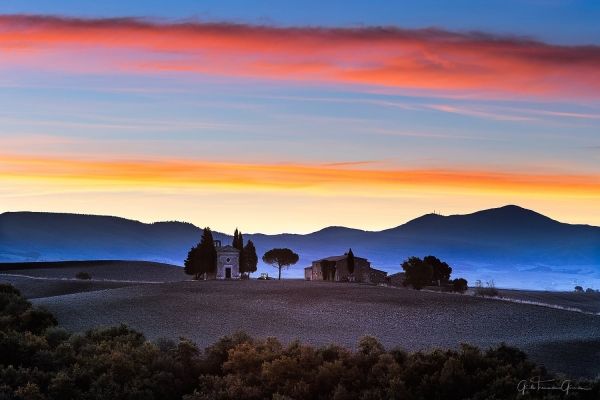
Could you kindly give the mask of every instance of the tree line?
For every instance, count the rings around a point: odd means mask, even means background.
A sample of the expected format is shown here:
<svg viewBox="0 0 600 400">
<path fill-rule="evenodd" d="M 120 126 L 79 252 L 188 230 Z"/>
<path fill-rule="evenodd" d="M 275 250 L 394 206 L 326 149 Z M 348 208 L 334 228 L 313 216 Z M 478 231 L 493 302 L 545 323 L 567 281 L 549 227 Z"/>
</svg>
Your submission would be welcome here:
<svg viewBox="0 0 600 400">
<path fill-rule="evenodd" d="M 325 399 L 348 400 L 371 399 L 476 399 L 545 398 L 600 399 L 600 381 L 596 379 L 571 383 L 590 390 L 573 390 L 569 394 L 529 391 L 522 397 L 517 390 L 520 380 L 538 376 L 542 379 L 555 379 L 559 377 L 534 364 L 518 349 L 503 345 L 485 350 L 464 344 L 458 350 L 437 350 L 409 353 L 399 348 L 386 349 L 373 337 L 363 337 L 355 350 L 333 345 L 314 347 L 296 341 L 286 345 L 273 338 L 255 339 L 243 333 L 237 333 L 220 339 L 203 351 L 188 339 L 148 341 L 142 334 L 125 326 L 92 329 L 84 333 L 71 333 L 59 327 L 53 314 L 31 305 L 12 285 L 0 285 L 0 400 L 194 400 Z"/>
<path fill-rule="evenodd" d="M 184 262 L 184 273 L 194 276 L 196 281 L 207 274 L 211 274 L 216 272 L 217 264 L 217 251 L 211 229 L 208 227 L 205 227 L 200 242 L 195 246 L 191 248 Z M 239 250 L 239 272 L 243 277 L 247 277 L 257 270 L 258 259 L 254 244 L 250 239 L 245 246 L 242 233 L 236 229 L 233 237 L 232 246 Z"/>
<path fill-rule="evenodd" d="M 430 255 L 422 259 L 418 257 L 411 257 L 404 261 L 401 266 L 405 273 L 404 286 L 411 286 L 418 290 L 430 285 L 449 287 L 454 291 L 464 293 L 468 288 L 468 282 L 463 278 L 458 278 L 450 281 L 452 269 L 447 263 L 434 256 Z M 215 273 L 217 266 L 217 251 L 211 229 L 205 226 L 200 242 L 191 248 L 184 262 L 184 269 L 185 273 L 193 276 L 197 280 L 206 275 Z M 231 245 L 239 251 L 239 272 L 243 278 L 248 278 L 250 274 L 257 270 L 258 258 L 254 244 L 251 239 L 244 245 L 243 233 L 236 228 Z M 300 256 L 289 248 L 274 248 L 264 253 L 261 261 L 274 267 L 278 270 L 278 279 L 281 279 L 282 270 L 297 263 Z M 321 264 L 323 271 L 323 276 L 332 279 L 335 274 L 335 261 L 322 260 Z M 349 273 L 354 273 L 355 257 L 351 249 L 346 253 Z"/>
<path fill-rule="evenodd" d="M 193 276 L 197 280 L 206 275 L 215 273 L 217 266 L 217 251 L 211 229 L 207 227 L 205 227 L 200 242 L 195 246 L 191 248 L 184 262 L 184 272 Z M 258 258 L 254 243 L 249 239 L 245 246 L 242 232 L 236 228 L 231 246 L 239 250 L 239 271 L 243 278 L 248 278 L 250 274 L 257 271 Z M 281 279 L 281 274 L 282 270 L 298 262 L 300 256 L 288 248 L 275 248 L 266 252 L 262 258 L 263 262 L 269 264 L 278 269 L 278 278 Z"/>
</svg>

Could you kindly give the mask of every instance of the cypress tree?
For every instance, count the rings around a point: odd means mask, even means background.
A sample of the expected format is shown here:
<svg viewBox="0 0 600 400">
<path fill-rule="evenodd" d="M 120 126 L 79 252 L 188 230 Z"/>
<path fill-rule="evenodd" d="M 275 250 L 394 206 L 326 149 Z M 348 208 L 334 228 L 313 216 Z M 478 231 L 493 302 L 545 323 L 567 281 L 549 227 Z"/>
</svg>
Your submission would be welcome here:
<svg viewBox="0 0 600 400">
<path fill-rule="evenodd" d="M 232 243 L 232 247 L 237 248 L 239 247 L 239 232 L 237 228 L 236 228 L 234 232 Z"/>
<path fill-rule="evenodd" d="M 200 272 L 199 255 L 199 245 L 192 247 L 188 253 L 186 260 L 184 262 L 184 272 L 189 275 L 193 275 L 195 280 L 199 279 Z"/>
<path fill-rule="evenodd" d="M 212 233 L 209 227 L 204 228 L 202 239 L 200 243 L 198 249 L 199 274 L 208 273 L 213 273 L 216 271 L 217 259 L 217 255 L 212 234 Z"/>
<path fill-rule="evenodd" d="M 249 274 L 255 272 L 257 269 L 258 258 L 255 247 L 252 240 L 248 240 L 243 252 L 244 256 L 244 272 Z"/>
<path fill-rule="evenodd" d="M 240 231 L 238 236 L 239 240 L 239 267 L 244 269 L 244 273 L 250 272 L 245 269 L 246 262 L 245 261 L 244 242 L 242 232 Z"/>
<path fill-rule="evenodd" d="M 246 266 L 244 258 L 245 257 L 244 253 L 244 249 L 243 236 L 241 231 L 236 228 L 232 244 L 233 247 L 239 250 L 239 273 L 243 274 L 247 273 Z"/>
<path fill-rule="evenodd" d="M 351 274 L 353 274 L 355 269 L 355 258 L 351 248 L 350 248 L 348 253 L 347 256 L 347 264 L 348 272 Z"/>
</svg>

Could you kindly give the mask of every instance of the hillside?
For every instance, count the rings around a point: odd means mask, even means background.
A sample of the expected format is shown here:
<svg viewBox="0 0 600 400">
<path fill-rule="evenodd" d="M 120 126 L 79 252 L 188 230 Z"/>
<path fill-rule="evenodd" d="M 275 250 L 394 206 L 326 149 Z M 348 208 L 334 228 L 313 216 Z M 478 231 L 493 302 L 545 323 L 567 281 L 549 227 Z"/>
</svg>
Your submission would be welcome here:
<svg viewBox="0 0 600 400">
<path fill-rule="evenodd" d="M 302 268 L 314 260 L 328 255 L 344 253 L 351 246 L 357 255 L 366 257 L 377 267 L 392 272 L 399 271 L 401 261 L 409 256 L 433 254 L 449 261 L 457 273 L 470 279 L 493 279 L 501 286 L 529 288 L 560 289 L 572 288 L 576 284 L 600 288 L 600 228 L 596 227 L 561 223 L 533 211 L 514 206 L 480 211 L 472 214 L 446 216 L 428 214 L 394 228 L 376 232 L 339 227 L 330 227 L 309 234 L 245 235 L 245 239 L 253 239 L 260 254 L 272 247 L 291 247 L 301 255 L 301 261 L 287 273 L 287 277 L 302 277 Z M 155 261 L 181 265 L 188 251 L 200 238 L 201 229 L 189 223 L 167 222 L 148 224 L 116 217 L 66 214 L 23 212 L 0 213 L 0 262 L 107 259 Z M 230 236 L 217 232 L 214 237 L 228 243 Z M 269 266 L 259 266 L 259 271 L 274 272 Z"/>
<path fill-rule="evenodd" d="M 34 299 L 32 303 L 45 307 L 55 315 L 62 326 L 72 331 L 84 331 L 93 327 L 124 323 L 143 332 L 149 339 L 188 337 L 202 347 L 210 345 L 219 337 L 243 330 L 256 337 L 276 337 L 285 342 L 297 340 L 318 345 L 334 343 L 352 348 L 364 334 L 375 336 L 388 348 L 399 346 L 406 350 L 456 347 L 461 343 L 470 343 L 484 348 L 502 343 L 517 346 L 528 353 L 531 358 L 552 370 L 574 375 L 596 376 L 600 371 L 596 356 L 600 350 L 600 319 L 596 316 L 532 305 L 512 303 L 472 297 L 365 285 L 322 282 L 289 281 L 195 282 L 188 281 L 149 285 L 136 285 L 107 290 L 87 291 Z M 18 286 L 32 283 L 13 282 Z"/>
<path fill-rule="evenodd" d="M 16 274 L 41 279 L 73 279 L 78 272 L 87 272 L 95 280 L 105 281 L 164 282 L 173 282 L 191 279 L 181 268 L 168 264 L 143 261 L 96 260 L 89 261 L 62 261 L 18 263 L 0 263 L 0 276 L 8 274 L 12 275 Z"/>
</svg>

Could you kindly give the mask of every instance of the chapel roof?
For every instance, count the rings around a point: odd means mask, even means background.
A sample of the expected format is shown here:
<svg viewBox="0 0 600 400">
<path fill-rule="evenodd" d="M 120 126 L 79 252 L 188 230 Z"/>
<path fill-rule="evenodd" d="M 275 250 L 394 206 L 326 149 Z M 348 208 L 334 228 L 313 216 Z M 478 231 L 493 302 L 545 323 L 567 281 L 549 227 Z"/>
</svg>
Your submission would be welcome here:
<svg viewBox="0 0 600 400">
<path fill-rule="evenodd" d="M 217 252 L 239 252 L 239 249 L 236 248 L 230 245 L 227 245 L 219 247 L 216 248 Z"/>
</svg>

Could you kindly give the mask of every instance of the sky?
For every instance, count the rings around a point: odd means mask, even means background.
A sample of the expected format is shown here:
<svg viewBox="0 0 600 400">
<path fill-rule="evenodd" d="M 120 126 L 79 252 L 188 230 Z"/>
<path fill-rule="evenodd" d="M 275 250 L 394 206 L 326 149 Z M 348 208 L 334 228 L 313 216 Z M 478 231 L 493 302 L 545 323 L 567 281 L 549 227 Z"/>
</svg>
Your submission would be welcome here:
<svg viewBox="0 0 600 400">
<path fill-rule="evenodd" d="M 375 231 L 395 226 L 426 213 L 457 214 L 516 203 L 564 222 L 600 225 L 600 23 L 600 4 L 596 1 L 537 0 L 513 1 L 273 1 L 162 1 L 7 1 L 0 2 L 0 211 L 43 211 L 114 215 L 145 221 L 181 220 L 225 232 L 311 232 L 333 224 Z"/>
</svg>

